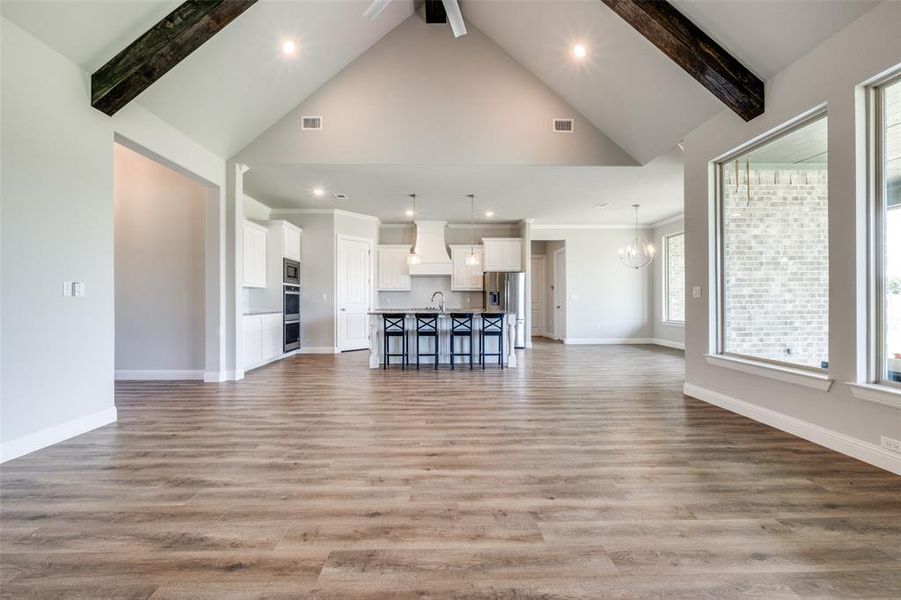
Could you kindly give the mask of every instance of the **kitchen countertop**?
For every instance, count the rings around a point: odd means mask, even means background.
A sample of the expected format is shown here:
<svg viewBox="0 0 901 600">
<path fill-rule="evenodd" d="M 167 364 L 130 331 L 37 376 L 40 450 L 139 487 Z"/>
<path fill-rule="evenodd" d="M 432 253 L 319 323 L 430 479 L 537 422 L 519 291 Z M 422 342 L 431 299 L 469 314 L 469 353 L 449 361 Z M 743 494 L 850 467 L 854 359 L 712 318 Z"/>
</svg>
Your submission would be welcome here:
<svg viewBox="0 0 901 600">
<path fill-rule="evenodd" d="M 447 308 L 443 311 L 436 308 L 392 308 L 390 309 L 376 309 L 369 312 L 370 315 L 393 314 L 408 314 L 423 313 L 443 315 L 449 315 L 454 313 L 491 314 L 515 314 L 515 311 L 506 311 L 488 310 L 481 308 L 476 309 L 472 308 Z"/>
</svg>

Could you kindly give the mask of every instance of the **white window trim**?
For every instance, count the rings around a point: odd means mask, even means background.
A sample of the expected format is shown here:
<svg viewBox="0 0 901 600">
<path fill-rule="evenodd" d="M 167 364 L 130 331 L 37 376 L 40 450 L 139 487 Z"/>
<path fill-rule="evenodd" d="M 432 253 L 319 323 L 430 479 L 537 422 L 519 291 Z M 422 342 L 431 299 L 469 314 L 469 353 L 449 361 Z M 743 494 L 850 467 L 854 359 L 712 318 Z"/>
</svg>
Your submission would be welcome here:
<svg viewBox="0 0 901 600">
<path fill-rule="evenodd" d="M 807 370 L 746 359 L 719 354 L 706 354 L 705 357 L 708 364 L 731 369 L 749 374 L 798 385 L 822 391 L 828 391 L 834 380 L 825 373 L 820 373 Z"/>
<path fill-rule="evenodd" d="M 663 305 L 662 318 L 661 322 L 664 324 L 684 327 L 685 322 L 684 319 L 680 321 L 669 319 L 669 262 L 668 239 L 679 235 L 683 236 L 683 248 L 684 242 L 685 230 L 671 232 L 671 233 L 661 235 L 661 242 L 663 259 L 662 263 L 663 295 Z M 684 296 L 687 289 L 683 289 Z M 683 263 L 683 276 L 685 271 Z M 684 248 L 683 250 L 683 262 L 684 260 Z M 686 305 L 683 310 L 687 309 Z"/>
<path fill-rule="evenodd" d="M 896 388 L 884 385 L 869 383 L 864 384 L 851 382 L 847 382 L 854 397 L 858 399 L 891 407 L 901 410 L 901 389 Z"/>
<path fill-rule="evenodd" d="M 722 172 L 726 163 L 813 123 L 817 120 L 830 117 L 825 104 L 814 108 L 798 117 L 710 162 L 710 203 L 709 208 L 714 216 L 710 225 L 711 254 L 710 289 L 715 290 L 714 300 L 710 313 L 710 347 L 715 353 L 705 354 L 708 363 L 825 391 L 829 390 L 834 380 L 829 377 L 826 370 L 813 371 L 788 363 L 757 360 L 725 353 L 725 318 L 724 311 L 725 281 L 723 249 L 723 221 Z M 831 330 L 827 337 L 831 338 Z"/>
</svg>

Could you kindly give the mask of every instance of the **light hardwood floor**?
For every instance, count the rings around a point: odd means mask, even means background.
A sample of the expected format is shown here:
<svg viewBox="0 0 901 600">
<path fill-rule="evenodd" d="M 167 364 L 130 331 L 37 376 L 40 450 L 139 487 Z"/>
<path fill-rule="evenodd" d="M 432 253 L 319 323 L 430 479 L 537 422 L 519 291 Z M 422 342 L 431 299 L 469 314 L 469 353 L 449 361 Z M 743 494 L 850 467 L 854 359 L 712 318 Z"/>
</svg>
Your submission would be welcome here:
<svg viewBox="0 0 901 600">
<path fill-rule="evenodd" d="M 681 352 L 650 346 L 586 347 L 542 343 L 523 353 L 520 370 L 369 371 L 366 353 L 297 357 L 251 372 L 244 382 L 220 385 L 189 383 L 127 383 L 116 385 L 119 422 L 0 467 L 0 594 L 4 599 L 131 598 L 137 599 L 438 598 L 901 598 L 901 478 L 683 395 Z"/>
</svg>

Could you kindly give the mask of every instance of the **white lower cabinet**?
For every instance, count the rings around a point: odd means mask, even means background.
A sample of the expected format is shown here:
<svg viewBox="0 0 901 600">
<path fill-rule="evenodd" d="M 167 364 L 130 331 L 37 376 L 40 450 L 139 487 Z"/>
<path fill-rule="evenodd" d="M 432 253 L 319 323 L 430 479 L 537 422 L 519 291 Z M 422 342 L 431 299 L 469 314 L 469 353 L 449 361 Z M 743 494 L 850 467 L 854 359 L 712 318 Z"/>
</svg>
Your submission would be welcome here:
<svg viewBox="0 0 901 600">
<path fill-rule="evenodd" d="M 478 291 L 483 289 L 482 246 L 458 245 L 451 245 L 451 252 L 452 263 L 451 286 L 451 291 Z M 467 265 L 466 260 L 472 252 L 478 260 L 478 264 L 474 265 Z"/>
<path fill-rule="evenodd" d="M 274 360 L 283 354 L 282 331 L 282 313 L 266 313 L 266 314 L 243 315 L 244 349 L 244 359 L 243 363 L 244 369 L 248 370 Z"/>
</svg>

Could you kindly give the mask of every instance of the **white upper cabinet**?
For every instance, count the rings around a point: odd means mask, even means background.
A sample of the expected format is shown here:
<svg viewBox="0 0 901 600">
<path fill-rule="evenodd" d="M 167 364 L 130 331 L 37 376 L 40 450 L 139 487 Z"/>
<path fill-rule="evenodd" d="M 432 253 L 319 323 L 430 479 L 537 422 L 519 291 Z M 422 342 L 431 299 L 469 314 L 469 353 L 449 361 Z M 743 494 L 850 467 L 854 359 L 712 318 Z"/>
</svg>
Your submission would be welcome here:
<svg viewBox="0 0 901 600">
<path fill-rule="evenodd" d="M 487 272 L 522 271 L 523 242 L 521 238 L 483 238 L 483 270 Z"/>
<path fill-rule="evenodd" d="M 411 284 L 407 260 L 410 250 L 410 245 L 378 245 L 377 250 L 378 259 L 377 287 L 377 291 L 407 291 L 411 289 Z"/>
<path fill-rule="evenodd" d="M 286 221 L 282 221 L 282 229 L 284 250 L 283 251 L 283 257 L 299 262 L 301 259 L 301 229 Z"/>
<path fill-rule="evenodd" d="M 482 246 L 458 245 L 451 245 L 452 270 L 451 281 L 451 291 L 460 291 L 483 290 L 483 268 L 482 264 L 483 252 Z M 475 265 L 466 265 L 466 259 L 470 254 L 471 248 L 473 253 L 479 259 L 479 263 Z"/>
<path fill-rule="evenodd" d="M 243 282 L 243 287 L 265 288 L 267 279 L 266 269 L 267 265 L 267 228 L 250 221 L 245 221 L 243 227 L 243 265 L 244 269 Z"/>
</svg>

